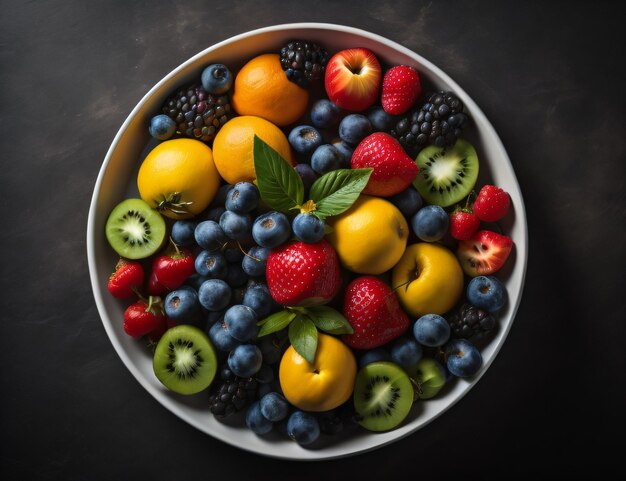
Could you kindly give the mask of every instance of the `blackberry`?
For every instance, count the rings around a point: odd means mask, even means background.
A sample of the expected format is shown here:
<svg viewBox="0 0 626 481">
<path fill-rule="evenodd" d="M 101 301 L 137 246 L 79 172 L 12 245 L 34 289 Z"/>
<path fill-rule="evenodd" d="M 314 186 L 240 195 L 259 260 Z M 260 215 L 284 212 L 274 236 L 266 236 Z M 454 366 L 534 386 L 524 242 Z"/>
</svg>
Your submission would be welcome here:
<svg viewBox="0 0 626 481">
<path fill-rule="evenodd" d="M 294 82 L 302 87 L 306 88 L 313 82 L 323 77 L 326 65 L 329 59 L 329 54 L 325 49 L 314 43 L 299 41 L 291 41 L 281 49 L 280 56 L 281 66 L 290 81 Z"/>
<path fill-rule="evenodd" d="M 468 120 L 467 114 L 463 112 L 464 106 L 460 99 L 451 92 L 440 91 L 429 95 L 425 102 L 398 121 L 389 133 L 399 140 L 403 147 L 410 149 L 420 147 L 429 143 L 440 147 L 451 146 L 456 142 Z"/>
<path fill-rule="evenodd" d="M 496 319 L 488 312 L 478 308 L 466 302 L 445 317 L 451 327 L 452 337 L 470 339 L 479 339 L 491 331 L 496 327 Z"/>
<path fill-rule="evenodd" d="M 176 132 L 181 135 L 207 142 L 212 141 L 220 127 L 231 118 L 232 109 L 227 94 L 219 95 L 209 94 L 200 84 L 193 84 L 179 90 L 166 101 L 162 108 L 162 112 L 171 118 L 176 124 Z"/>
<path fill-rule="evenodd" d="M 222 368 L 219 375 L 221 382 L 213 385 L 209 397 L 209 407 L 214 416 L 219 419 L 224 419 L 240 411 L 250 404 L 255 400 L 258 386 L 258 381 L 253 378 L 241 378 L 236 376 L 227 368 Z"/>
</svg>

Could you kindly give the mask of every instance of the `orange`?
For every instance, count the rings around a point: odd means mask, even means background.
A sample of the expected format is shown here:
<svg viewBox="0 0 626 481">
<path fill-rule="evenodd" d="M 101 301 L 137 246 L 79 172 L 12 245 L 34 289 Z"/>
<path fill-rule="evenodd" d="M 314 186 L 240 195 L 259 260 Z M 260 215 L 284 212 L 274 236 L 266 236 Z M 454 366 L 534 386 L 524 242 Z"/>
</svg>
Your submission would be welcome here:
<svg viewBox="0 0 626 481">
<path fill-rule="evenodd" d="M 264 54 L 254 58 L 244 65 L 235 77 L 234 88 L 232 103 L 236 112 L 241 115 L 252 115 L 261 117 L 281 127 L 294 123 L 303 116 L 307 108 L 309 98 L 309 94 L 307 90 L 288 80 L 280 64 L 280 58 L 278 54 Z"/>
<path fill-rule="evenodd" d="M 355 358 L 350 348 L 337 338 L 326 334 L 319 333 L 317 349 L 313 365 L 296 352 L 292 345 L 286 350 L 281 360 L 279 371 L 279 379 L 281 388 L 286 399 L 292 404 L 301 410 L 319 412 L 334 409 L 348 400 L 352 394 L 356 376 L 357 366 Z"/>
<path fill-rule="evenodd" d="M 268 121 L 256 116 L 240 116 L 230 120 L 223 125 L 218 132 L 213 142 L 213 154 L 216 167 L 223 179 L 230 184 L 235 184 L 239 182 L 253 182 L 256 178 L 254 164 L 254 136 L 256 135 L 268 144 L 281 155 L 284 159 L 293 164 L 290 145 L 286 136 L 278 127 Z"/>
<path fill-rule="evenodd" d="M 208 206 L 215 196 L 219 187 L 221 180 L 215 165 L 211 148 L 202 142 L 191 139 L 173 139 L 162 142 L 151 150 L 143 161 L 138 172 L 137 183 L 140 196 L 144 201 L 167 217 L 175 219 L 188 218 L 200 213 Z"/>
</svg>

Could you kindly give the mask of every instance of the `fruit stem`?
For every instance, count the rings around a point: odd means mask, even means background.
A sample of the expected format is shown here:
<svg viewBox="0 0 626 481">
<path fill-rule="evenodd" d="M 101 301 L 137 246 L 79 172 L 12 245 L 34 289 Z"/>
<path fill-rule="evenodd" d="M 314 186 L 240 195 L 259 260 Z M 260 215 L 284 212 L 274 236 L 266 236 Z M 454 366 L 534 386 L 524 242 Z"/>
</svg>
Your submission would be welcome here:
<svg viewBox="0 0 626 481">
<path fill-rule="evenodd" d="M 175 259 L 181 259 L 185 257 L 185 256 L 180 250 L 178 246 L 173 240 L 170 235 L 169 240 L 171 244 L 174 248 L 175 250 L 175 254 L 172 255 L 172 258 Z"/>
<path fill-rule="evenodd" d="M 237 244 L 242 253 L 246 256 L 258 262 L 261 262 L 261 259 L 259 259 L 251 255 L 247 252 L 244 250 L 239 241 L 237 241 Z"/>
</svg>

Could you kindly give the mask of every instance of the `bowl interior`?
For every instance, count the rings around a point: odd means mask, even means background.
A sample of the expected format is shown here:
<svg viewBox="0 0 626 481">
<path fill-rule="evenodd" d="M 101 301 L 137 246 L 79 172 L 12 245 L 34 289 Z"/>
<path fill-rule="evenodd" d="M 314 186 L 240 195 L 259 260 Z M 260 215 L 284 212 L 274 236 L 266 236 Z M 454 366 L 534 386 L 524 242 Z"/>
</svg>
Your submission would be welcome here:
<svg viewBox="0 0 626 481">
<path fill-rule="evenodd" d="M 339 457 L 373 449 L 410 434 L 434 419 L 453 405 L 474 385 L 490 365 L 507 336 L 520 300 L 526 268 L 527 250 L 526 220 L 522 197 L 511 163 L 495 131 L 479 108 L 456 83 L 437 67 L 417 54 L 396 43 L 374 34 L 353 28 L 335 25 L 306 23 L 274 26 L 242 34 L 208 48 L 187 61 L 169 74 L 150 90 L 133 110 L 116 135 L 103 163 L 95 187 L 89 213 L 87 232 L 88 257 L 91 280 L 95 299 L 105 329 L 120 358 L 145 389 L 169 410 L 199 430 L 235 446 L 265 455 L 293 459 L 319 459 Z M 382 62 L 389 64 L 404 64 L 416 67 L 425 83 L 442 90 L 453 90 L 465 104 L 474 124 L 467 136 L 476 148 L 481 164 L 479 183 L 489 180 L 510 193 L 514 210 L 503 225 L 503 229 L 515 241 L 515 248 L 505 268 L 498 276 L 505 282 L 510 299 L 500 315 L 500 328 L 496 336 L 481 350 L 485 364 L 480 374 L 470 381 L 457 380 L 435 399 L 416 404 L 409 418 L 398 428 L 389 432 L 376 434 L 360 431 L 355 435 L 333 438 L 317 449 L 306 449 L 280 436 L 259 437 L 244 427 L 227 425 L 216 421 L 207 408 L 206 395 L 179 396 L 165 389 L 153 374 L 151 356 L 143 343 L 139 343 L 123 333 L 122 322 L 125 305 L 108 295 L 106 284 L 117 258 L 104 237 L 104 226 L 111 209 L 126 196 L 137 195 L 135 180 L 139 162 L 154 143 L 150 141 L 146 126 L 169 94 L 179 86 L 198 78 L 203 67 L 214 62 L 225 63 L 235 72 L 247 60 L 258 54 L 278 50 L 282 44 L 294 38 L 303 38 L 323 44 L 332 52 L 351 47 L 365 47 L 374 51 Z"/>
</svg>

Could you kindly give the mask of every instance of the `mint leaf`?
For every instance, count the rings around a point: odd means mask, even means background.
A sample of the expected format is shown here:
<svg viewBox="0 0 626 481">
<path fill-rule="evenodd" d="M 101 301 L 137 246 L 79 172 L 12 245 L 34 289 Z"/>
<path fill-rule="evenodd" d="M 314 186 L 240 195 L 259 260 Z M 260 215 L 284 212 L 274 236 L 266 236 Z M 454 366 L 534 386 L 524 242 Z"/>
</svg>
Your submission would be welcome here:
<svg viewBox="0 0 626 481">
<path fill-rule="evenodd" d="M 261 328 L 258 333 L 258 337 L 262 337 L 264 336 L 280 330 L 284 328 L 291 323 L 297 314 L 288 310 L 284 310 L 273 314 L 257 323 Z"/>
<path fill-rule="evenodd" d="M 330 334 L 351 334 L 354 332 L 352 327 L 343 315 L 334 309 L 327 306 L 318 306 L 307 308 L 307 316 L 310 318 L 317 328 Z"/>
<path fill-rule="evenodd" d="M 271 147 L 255 134 L 254 141 L 254 162 L 256 177 L 256 183 L 263 201 L 272 209 L 285 213 L 291 209 L 302 204 L 304 197 L 304 186 L 301 178 L 294 168 Z"/>
<path fill-rule="evenodd" d="M 312 213 L 322 219 L 342 213 L 351 207 L 367 184 L 373 169 L 369 168 L 366 169 L 341 169 L 329 172 L 315 181 L 310 190 L 310 198 L 316 203 L 316 210 Z"/>
<path fill-rule="evenodd" d="M 293 320 L 289 326 L 288 336 L 291 344 L 297 352 L 311 364 L 314 362 L 315 354 L 317 348 L 318 332 L 313 322 L 308 317 L 301 315 L 297 315 L 297 317 Z"/>
</svg>

